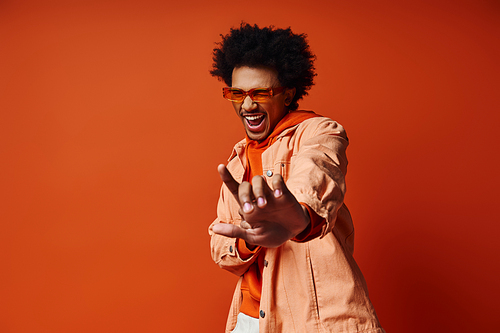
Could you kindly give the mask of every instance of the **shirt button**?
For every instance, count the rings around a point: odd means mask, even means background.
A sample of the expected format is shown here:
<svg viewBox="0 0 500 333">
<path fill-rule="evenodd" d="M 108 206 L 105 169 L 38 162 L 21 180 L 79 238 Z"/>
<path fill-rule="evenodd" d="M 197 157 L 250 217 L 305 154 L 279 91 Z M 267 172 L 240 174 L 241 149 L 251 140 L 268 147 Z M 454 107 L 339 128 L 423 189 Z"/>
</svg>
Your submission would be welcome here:
<svg viewBox="0 0 500 333">
<path fill-rule="evenodd" d="M 271 170 L 268 170 L 266 173 L 267 176 L 270 177 L 274 174 L 273 173 Z"/>
<path fill-rule="evenodd" d="M 266 268 L 268 265 L 268 261 L 266 260 L 265 259 L 263 263 Z"/>
<path fill-rule="evenodd" d="M 233 248 L 234 247 L 230 246 L 229 250 L 232 254 L 233 250 Z"/>
<path fill-rule="evenodd" d="M 260 314 L 259 312 L 261 318 L 264 318 L 265 316 L 265 312 L 262 310 L 260 310 Z"/>
</svg>

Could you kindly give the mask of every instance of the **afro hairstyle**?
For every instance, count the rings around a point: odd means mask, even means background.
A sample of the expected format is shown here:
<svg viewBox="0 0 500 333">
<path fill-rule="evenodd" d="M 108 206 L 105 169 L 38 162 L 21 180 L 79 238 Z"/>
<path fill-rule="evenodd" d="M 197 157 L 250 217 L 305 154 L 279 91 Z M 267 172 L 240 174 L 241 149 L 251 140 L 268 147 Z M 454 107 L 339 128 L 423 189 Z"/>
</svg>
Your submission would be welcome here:
<svg viewBox="0 0 500 333">
<path fill-rule="evenodd" d="M 232 86 L 232 73 L 234 68 L 243 66 L 254 67 L 266 66 L 275 69 L 278 74 L 278 79 L 281 85 L 288 88 L 296 88 L 296 93 L 289 107 L 290 110 L 296 110 L 298 106 L 298 100 L 302 99 L 313 85 L 313 80 L 316 75 L 314 64 L 315 56 L 310 50 L 305 34 L 294 34 L 290 28 L 284 29 L 276 29 L 272 26 L 262 28 L 242 22 L 239 28 L 232 28 L 227 36 L 221 35 L 222 39 L 213 50 L 213 65 L 210 74 L 225 82 L 228 86 Z"/>
</svg>

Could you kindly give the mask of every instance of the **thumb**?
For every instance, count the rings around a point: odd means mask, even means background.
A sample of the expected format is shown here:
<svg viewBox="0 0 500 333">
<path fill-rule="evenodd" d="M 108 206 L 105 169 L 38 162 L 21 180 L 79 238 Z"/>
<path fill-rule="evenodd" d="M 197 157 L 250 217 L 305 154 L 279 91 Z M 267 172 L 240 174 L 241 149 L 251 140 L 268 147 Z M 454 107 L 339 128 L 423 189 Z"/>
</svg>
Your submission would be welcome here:
<svg viewBox="0 0 500 333">
<path fill-rule="evenodd" d="M 231 224 L 227 223 L 219 223 L 214 225 L 213 224 L 212 231 L 215 233 L 224 236 L 232 238 L 240 238 L 246 240 L 247 236 L 247 234 L 246 230 L 241 228 L 241 227 Z"/>
</svg>

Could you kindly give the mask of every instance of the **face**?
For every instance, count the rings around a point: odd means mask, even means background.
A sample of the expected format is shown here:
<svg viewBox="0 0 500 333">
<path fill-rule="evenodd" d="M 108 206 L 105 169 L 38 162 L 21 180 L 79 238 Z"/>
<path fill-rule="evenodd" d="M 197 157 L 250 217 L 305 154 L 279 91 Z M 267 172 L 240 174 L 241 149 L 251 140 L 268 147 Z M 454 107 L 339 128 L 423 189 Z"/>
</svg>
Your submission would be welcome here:
<svg viewBox="0 0 500 333">
<path fill-rule="evenodd" d="M 242 103 L 232 102 L 237 115 L 241 119 L 247 135 L 250 139 L 260 142 L 266 139 L 278 123 L 288 112 L 288 108 L 296 89 L 289 89 L 262 102 L 254 102 L 248 95 Z M 243 67 L 234 68 L 232 76 L 232 86 L 247 91 L 254 88 L 268 88 L 281 87 L 277 77 L 277 73 L 274 69 L 265 67 Z"/>
</svg>

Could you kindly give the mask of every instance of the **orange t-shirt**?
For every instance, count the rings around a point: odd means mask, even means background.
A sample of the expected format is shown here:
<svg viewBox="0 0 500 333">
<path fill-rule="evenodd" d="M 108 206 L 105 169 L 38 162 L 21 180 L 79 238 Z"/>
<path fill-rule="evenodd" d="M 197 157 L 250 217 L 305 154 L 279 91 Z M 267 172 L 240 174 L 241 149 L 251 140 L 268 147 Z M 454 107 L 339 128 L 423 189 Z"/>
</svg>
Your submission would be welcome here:
<svg viewBox="0 0 500 333">
<path fill-rule="evenodd" d="M 264 265 L 265 248 L 258 246 L 252 246 L 248 244 L 242 239 L 238 239 L 236 245 L 241 258 L 246 260 L 256 253 L 257 257 L 255 261 L 244 274 L 241 286 L 241 290 L 243 298 L 242 303 L 240 308 L 240 312 L 258 319 L 262 284 L 262 273 Z M 260 143 L 247 138 L 247 144 L 246 155 L 248 163 L 245 173 L 244 180 L 251 181 L 254 175 L 263 175 L 261 154 L 274 142 L 277 135 L 287 128 L 302 122 L 304 120 L 318 115 L 311 112 L 299 111 L 295 111 L 287 114 L 277 125 L 267 139 Z M 311 222 L 306 229 L 294 238 L 295 241 L 306 241 L 314 238 L 320 234 L 325 220 L 319 216 L 306 205 L 303 204 L 307 209 L 309 213 Z"/>
</svg>

